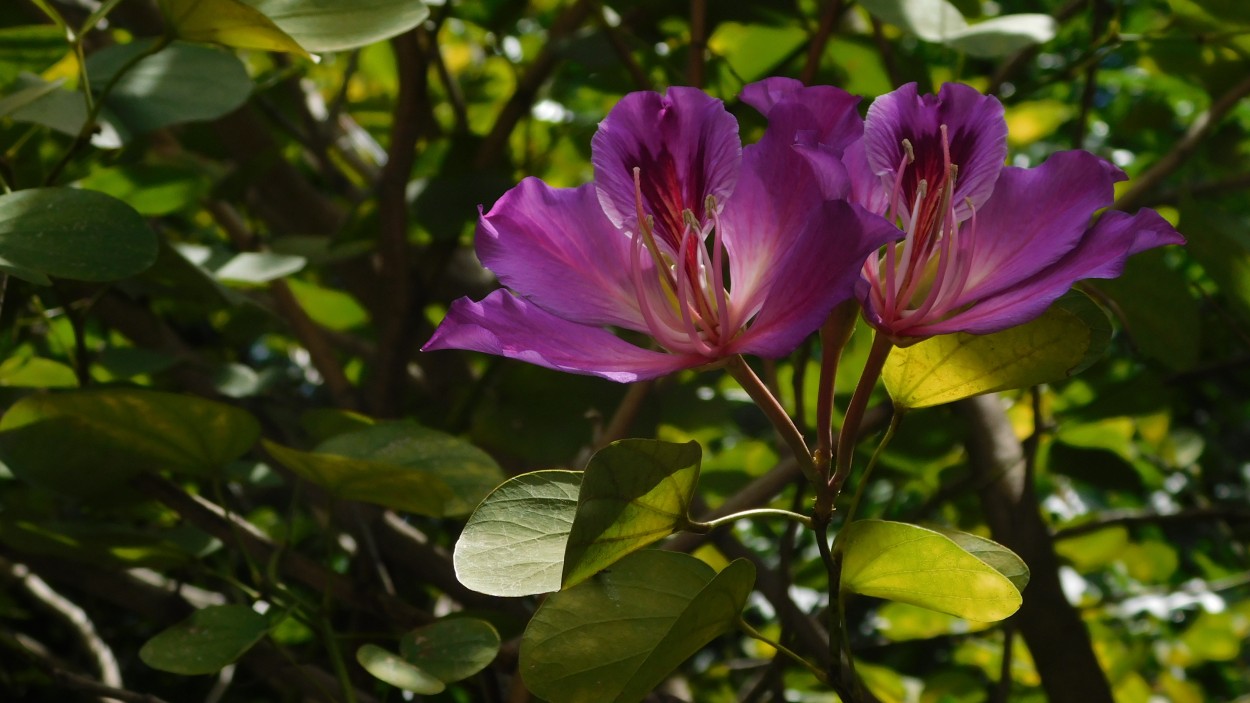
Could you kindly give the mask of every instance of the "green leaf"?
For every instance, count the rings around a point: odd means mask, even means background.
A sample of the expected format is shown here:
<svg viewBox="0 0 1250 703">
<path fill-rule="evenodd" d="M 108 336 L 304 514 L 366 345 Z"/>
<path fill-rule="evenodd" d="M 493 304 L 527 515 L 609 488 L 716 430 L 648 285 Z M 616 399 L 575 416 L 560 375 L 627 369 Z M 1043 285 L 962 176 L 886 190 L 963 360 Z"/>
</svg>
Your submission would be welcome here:
<svg viewBox="0 0 1250 703">
<path fill-rule="evenodd" d="M 446 688 L 442 681 L 406 661 L 398 655 L 372 644 L 366 644 L 357 649 L 357 660 L 365 670 L 377 678 L 396 687 L 423 695 L 432 695 L 440 693 Z"/>
<path fill-rule="evenodd" d="M 755 580 L 754 566 L 739 558 L 718 574 L 703 561 L 685 554 L 646 549 L 623 558 L 611 568 L 567 590 L 549 596 L 534 616 L 523 635 L 520 650 L 520 669 L 527 686 L 536 695 L 553 703 L 631 703 L 639 701 L 685 660 L 736 623 Z"/>
<path fill-rule="evenodd" d="M 357 48 L 393 37 L 417 26 L 429 16 L 428 8 L 418 0 L 245 0 L 248 4 L 263 13 L 304 48 L 313 52 L 341 51 Z"/>
<path fill-rule="evenodd" d="M 152 668 L 177 674 L 194 675 L 215 673 L 236 660 L 245 653 L 265 635 L 269 626 L 266 618 L 244 605 L 209 606 L 198 611 L 188 618 L 170 627 L 148 640 L 139 651 L 139 659 Z"/>
<path fill-rule="evenodd" d="M 161 0 L 161 5 L 168 21 L 179 38 L 194 42 L 211 42 L 233 47 L 293 53 L 308 57 L 308 53 L 293 39 L 262 13 L 239 0 Z"/>
<path fill-rule="evenodd" d="M 502 471 L 490 456 L 462 440 L 412 423 L 396 422 L 378 424 L 352 432 L 337 435 L 319 445 L 315 452 L 302 452 L 265 441 L 265 448 L 284 465 L 304 478 L 324 487 L 339 498 L 363 501 L 435 517 L 468 514 L 487 493 L 504 479 Z"/>
<path fill-rule="evenodd" d="M 213 119 L 233 111 L 245 102 L 253 86 L 244 66 L 238 58 L 229 52 L 200 45 L 175 42 L 160 51 L 141 60 L 121 77 L 105 99 L 105 113 L 123 139 L 173 124 Z M 152 40 L 138 40 L 128 44 L 111 46 L 94 53 L 86 61 L 93 91 L 101 91 L 117 72 L 138 56 L 152 49 Z"/>
<path fill-rule="evenodd" d="M 951 334 L 934 337 L 905 348 L 895 348 L 887 359 L 882 375 L 886 387 L 896 406 L 912 409 L 933 406 L 985 393 L 1030 386 L 1071 376 L 1087 367 L 1102 354 L 1110 340 L 1111 328 L 1104 312 L 1083 294 L 1073 293 L 1062 298 L 1036 320 L 990 335 Z"/>
<path fill-rule="evenodd" d="M 1168 266 L 1165 260 L 1169 252 L 1162 250 L 1151 250 L 1130 257 L 1121 276 L 1115 279 L 1097 281 L 1096 288 L 1108 293 L 1115 300 L 1117 312 L 1123 315 L 1125 331 L 1131 338 L 1135 347 L 1144 355 L 1159 361 L 1175 372 L 1196 366 L 1200 357 L 1203 334 L 1201 309 L 1196 299 L 1188 294 L 1189 285 L 1184 275 Z M 1236 249 L 1231 247 L 1219 255 L 1226 257 L 1237 255 Z"/>
<path fill-rule="evenodd" d="M 78 184 L 84 188 L 105 193 L 125 202 L 142 215 L 149 216 L 165 215 L 186 209 L 197 204 L 202 197 L 208 195 L 211 185 L 202 165 L 194 168 L 186 164 L 128 164 L 111 168 L 96 170 Z"/>
<path fill-rule="evenodd" d="M 157 242 L 155 235 L 136 211 L 121 201 L 101 193 L 73 188 L 37 188 L 0 195 L 0 270 L 31 282 L 48 285 L 50 276 L 87 281 L 110 281 L 122 279 L 142 272 L 156 260 Z"/>
<path fill-rule="evenodd" d="M 471 515 L 455 546 L 453 557 L 457 580 L 472 590 L 495 596 L 526 596 L 559 590 L 567 540 L 577 509 L 577 497 L 582 481 L 582 472 L 546 470 L 521 475 L 508 480 L 488 495 Z"/>
<path fill-rule="evenodd" d="M 621 558 L 673 533 L 688 524 L 687 513 L 699 475 L 701 450 L 697 442 L 678 444 L 652 440 L 631 439 L 615 442 L 592 456 L 584 475 L 576 514 L 569 537 L 564 559 L 562 588 L 567 588 L 582 581 Z"/>
<path fill-rule="evenodd" d="M 933 42 L 941 42 L 967 29 L 968 24 L 958 9 L 946 0 L 861 0 L 860 4 L 873 15 L 883 22 L 894 25 L 926 41 Z"/>
<path fill-rule="evenodd" d="M 950 539 L 965 551 L 977 558 L 1010 580 L 1019 591 L 1023 592 L 1030 579 L 1030 570 L 1023 560 L 1011 550 L 989 539 L 961 531 L 934 528 L 934 530 Z"/>
<path fill-rule="evenodd" d="M 73 388 L 78 386 L 77 378 L 73 369 L 62 363 L 49 359 L 38 357 L 11 356 L 0 364 L 0 386 L 11 387 L 50 388 Z"/>
<path fill-rule="evenodd" d="M 444 682 L 448 683 L 468 678 L 485 668 L 498 654 L 501 643 L 499 634 L 491 624 L 483 620 L 467 617 L 453 617 L 437 621 L 408 633 L 400 641 L 400 651 L 406 661 Z"/>
<path fill-rule="evenodd" d="M 55 64 L 65 56 L 70 49 L 64 32 L 56 26 L 49 24 L 9 27 L 0 28 L 0 88 L 6 88 L 23 72 L 40 73 Z"/>
<path fill-rule="evenodd" d="M 303 269 L 307 262 L 304 257 L 266 252 L 235 252 L 224 249 L 184 243 L 175 245 L 176 250 L 188 260 L 210 273 L 217 279 L 223 282 L 228 282 L 259 285 L 293 274 Z"/>
<path fill-rule="evenodd" d="M 38 554 L 111 568 L 125 568 L 146 567 L 156 569 L 169 569 L 185 565 L 193 559 L 194 555 L 160 536 L 126 526 L 98 522 L 42 520 L 35 522 L 0 516 L 0 542 L 20 552 Z"/>
<path fill-rule="evenodd" d="M 862 520 L 847 526 L 839 537 L 843 558 L 840 588 L 844 592 L 852 592 L 911 604 L 981 622 L 997 621 L 1012 615 L 1021 605 L 1021 594 L 1012 581 L 944 535 L 929 529 L 903 523 L 875 520 Z"/>
<path fill-rule="evenodd" d="M 1003 57 L 1035 44 L 1048 42 L 1056 36 L 1057 24 L 1051 15 L 1030 13 L 1005 15 L 982 21 L 948 37 L 944 42 L 948 46 L 965 52 L 970 55 L 985 58 Z"/>
<path fill-rule="evenodd" d="M 291 279 L 287 283 L 301 306 L 313 321 L 321 326 L 334 331 L 346 332 L 366 325 L 370 322 L 368 312 L 349 294 L 330 288 L 323 287 L 297 279 Z"/>
<path fill-rule="evenodd" d="M 766 76 L 808 40 L 806 34 L 800 26 L 777 27 L 761 24 L 743 24 L 736 22 L 720 22 L 707 41 L 709 48 L 725 61 L 740 81 L 749 82 Z"/>
<path fill-rule="evenodd" d="M 259 425 L 247 411 L 201 398 L 139 389 L 115 388 L 29 396 L 15 403 L 0 420 L 0 455 L 14 474 L 39 486 L 84 496 L 111 484 L 119 483 L 143 471 L 167 470 L 207 477 L 251 448 L 259 435 Z"/>
</svg>

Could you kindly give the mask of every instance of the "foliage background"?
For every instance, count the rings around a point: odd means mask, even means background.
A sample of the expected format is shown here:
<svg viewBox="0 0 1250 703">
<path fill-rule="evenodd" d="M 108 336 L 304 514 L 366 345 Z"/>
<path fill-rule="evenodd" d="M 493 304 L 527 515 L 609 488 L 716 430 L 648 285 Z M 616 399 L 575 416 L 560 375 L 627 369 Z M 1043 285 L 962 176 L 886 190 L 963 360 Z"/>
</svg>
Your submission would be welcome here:
<svg viewBox="0 0 1250 703">
<path fill-rule="evenodd" d="M 968 702 L 1054 700 L 1099 701 L 1084 675 L 1104 677 L 1116 701 L 1235 701 L 1249 697 L 1250 563 L 1246 550 L 1250 373 L 1250 9 L 1238 0 L 957 0 L 970 20 L 1016 12 L 1048 12 L 1059 22 L 1054 40 L 987 60 L 914 37 L 850 2 L 446 0 L 413 29 L 311 62 L 299 55 L 220 49 L 156 88 L 168 101 L 110 102 L 106 116 L 124 144 L 75 140 L 86 82 L 99 92 L 111 69 L 97 52 L 165 31 L 155 4 L 125 0 L 71 46 L 40 5 L 81 27 L 93 3 L 20 1 L 0 6 L 0 96 L 64 78 L 44 100 L 0 112 L 0 171 L 8 190 L 67 184 L 111 194 L 136 208 L 161 242 L 155 266 L 105 283 L 55 278 L 50 287 L 8 276 L 0 319 L 0 395 L 5 405 L 58 388 L 134 386 L 215 399 L 247 411 L 270 442 L 306 450 L 372 419 L 409 419 L 480 446 L 507 473 L 582 465 L 593 448 L 621 435 L 699 441 L 704 449 L 703 499 L 712 511 L 727 499 L 759 505 L 804 505 L 767 424 L 730 380 L 708 372 L 627 387 L 471 354 L 418 352 L 452 298 L 483 295 L 495 285 L 471 255 L 475 210 L 529 174 L 563 187 L 588 181 L 590 135 L 624 92 L 693 83 L 724 100 L 754 142 L 764 121 L 735 99 L 743 84 L 774 74 L 836 85 L 870 99 L 912 80 L 925 92 L 956 79 L 998 96 L 1007 107 L 1013 163 L 1032 166 L 1059 149 L 1088 148 L 1127 170 L 1116 207 L 1156 207 L 1189 238 L 1189 247 L 1137 256 L 1120 279 L 1086 287 L 1119 321 L 1112 352 L 1077 379 L 1011 394 L 1005 427 L 975 402 L 911 414 L 868 488 L 861 514 L 988 532 L 1023 554 L 1035 572 L 1021 616 L 990 629 L 904 605 L 856 601 L 851 614 L 861 669 L 881 700 Z M 3 454 L 11 469 L 0 481 L 0 691 L 4 700 L 87 700 L 109 657 L 116 659 L 116 687 L 169 700 L 340 700 L 347 680 L 357 701 L 401 698 L 355 665 L 354 650 L 372 642 L 394 649 L 401 634 L 437 615 L 465 609 L 494 623 L 505 643 L 490 667 L 429 700 L 525 701 L 516 670 L 517 636 L 536 602 L 477 595 L 456 583 L 449 556 L 465 513 L 423 515 L 340 498 L 300 478 L 259 444 L 222 448 L 256 430 L 237 417 L 214 437 L 193 420 L 179 436 L 178 407 L 144 408 L 126 421 L 140 435 L 226 454 L 224 470 L 136 471 L 152 455 L 69 424 Z M 763 631 L 793 641 L 820 587 L 814 545 L 773 524 L 750 524 L 705 540 L 678 541 L 710 560 L 749 556 L 763 574 L 747 618 Z M 137 655 L 145 641 L 203 604 L 269 602 L 293 612 L 223 675 L 183 677 L 149 668 Z M 684 666 L 666 690 L 687 700 L 830 700 L 815 683 L 751 640 L 722 637 Z M 810 344 L 763 371 L 800 419 L 812 412 L 815 368 Z M 1008 494 L 984 440 L 1007 431 L 1028 459 L 1024 493 Z M 1095 672 L 1054 669 L 1047 653 L 1086 651 L 1097 660 Z M 838 390 L 848 394 L 867 344 L 857 337 Z"/>
</svg>

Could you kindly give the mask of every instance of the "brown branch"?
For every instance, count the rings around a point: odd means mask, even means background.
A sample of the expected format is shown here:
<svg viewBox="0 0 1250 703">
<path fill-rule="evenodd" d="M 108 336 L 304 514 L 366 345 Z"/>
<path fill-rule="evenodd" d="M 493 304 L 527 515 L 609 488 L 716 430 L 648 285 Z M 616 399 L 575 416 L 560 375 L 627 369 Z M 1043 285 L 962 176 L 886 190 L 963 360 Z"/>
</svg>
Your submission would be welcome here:
<svg viewBox="0 0 1250 703">
<path fill-rule="evenodd" d="M 1229 194 L 1242 194 L 1250 187 L 1250 171 L 1218 180 L 1207 181 L 1190 185 L 1183 185 L 1179 187 L 1156 191 L 1143 205 L 1155 207 L 1162 204 L 1172 204 L 1185 198 Z"/>
<path fill-rule="evenodd" d="M 11 633 L 0 631 L 0 642 L 15 650 L 29 663 L 49 677 L 54 685 L 94 696 L 98 696 L 107 701 L 119 701 L 123 703 L 168 703 L 164 700 L 152 694 L 141 693 L 102 683 L 84 675 L 69 670 L 53 659 L 49 649 L 31 638 L 20 633 Z"/>
<path fill-rule="evenodd" d="M 1024 593 L 1024 604 L 1014 617 L 1033 657 L 1044 690 L 1050 701 L 1081 701 L 1085 703 L 1113 703 L 1111 689 L 1094 653 L 1090 636 L 1079 614 L 1066 599 L 1058 577 L 1059 564 L 1048 529 L 1038 510 L 1038 501 L 1023 449 L 1016 437 L 998 396 L 990 394 L 961 401 L 955 406 L 969 423 L 970 432 L 966 441 L 970 468 L 981 481 L 981 502 L 994 539 L 1017 553 L 1030 568 L 1031 580 Z"/>
<path fill-rule="evenodd" d="M 877 48 L 884 68 L 892 86 L 898 87 L 903 83 L 892 48 L 884 35 L 883 24 L 874 16 L 870 17 L 873 41 Z"/>
<path fill-rule="evenodd" d="M 829 0 L 821 17 L 817 30 L 810 40 L 806 61 L 800 75 L 801 82 L 806 85 L 812 84 L 819 69 L 821 59 L 835 27 L 844 10 L 844 0 Z"/>
<path fill-rule="evenodd" d="M 427 62 L 419 38 L 421 29 L 415 29 L 391 40 L 398 70 L 399 90 L 393 115 L 388 158 L 378 186 L 379 240 L 375 259 L 380 296 L 384 304 L 375 320 L 379 342 L 371 370 L 370 408 L 377 416 L 388 417 L 399 414 L 415 322 L 411 311 L 413 298 L 410 283 L 409 207 L 407 200 L 407 187 L 414 163 L 421 119 L 428 109 L 428 79 Z"/>
<path fill-rule="evenodd" d="M 1055 541 L 1074 538 L 1108 528 L 1117 526 L 1132 527 L 1144 525 L 1163 525 L 1201 521 L 1232 521 L 1241 522 L 1250 521 L 1250 509 L 1230 506 L 1226 507 L 1211 506 L 1185 509 L 1170 513 L 1161 513 L 1150 510 L 1115 510 L 1102 512 L 1093 520 L 1055 530 L 1052 537 Z"/>
<path fill-rule="evenodd" d="M 707 38 L 707 0 L 691 0 L 690 11 L 691 40 L 689 47 L 687 71 L 687 81 L 690 86 L 702 88 L 705 82 Z"/>
<path fill-rule="evenodd" d="M 547 41 L 533 61 L 518 80 L 516 90 L 501 110 L 490 132 L 483 141 L 474 160 L 474 168 L 483 169 L 496 165 L 506 156 L 510 136 L 522 119 L 528 115 L 540 89 L 556 68 L 562 44 L 587 20 L 594 6 L 594 0 L 577 0 L 558 16 L 547 33 Z"/>
<path fill-rule="evenodd" d="M 1136 210 L 1140 206 L 1146 195 L 1180 167 L 1228 113 L 1245 97 L 1250 94 L 1250 75 L 1215 99 L 1207 111 L 1198 116 L 1184 134 L 1162 158 L 1138 177 L 1132 180 L 1129 189 L 1115 201 L 1113 208 L 1126 211 Z"/>
</svg>

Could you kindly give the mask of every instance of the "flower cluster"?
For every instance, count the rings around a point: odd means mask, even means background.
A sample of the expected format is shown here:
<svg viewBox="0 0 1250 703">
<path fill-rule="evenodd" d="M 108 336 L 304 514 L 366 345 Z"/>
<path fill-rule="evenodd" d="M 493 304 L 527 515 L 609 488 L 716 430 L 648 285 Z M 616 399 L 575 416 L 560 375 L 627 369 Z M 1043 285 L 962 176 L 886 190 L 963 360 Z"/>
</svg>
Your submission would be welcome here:
<svg viewBox="0 0 1250 703">
<path fill-rule="evenodd" d="M 836 305 L 857 296 L 870 323 L 897 345 L 952 332 L 988 333 L 1033 320 L 1079 279 L 1118 276 L 1128 255 L 1153 247 L 1185 241 L 1155 212 L 1094 214 L 1111 204 L 1120 170 L 1086 151 L 1061 152 L 1031 170 L 1005 166 L 1007 129 L 1001 104 L 967 86 L 947 83 L 935 97 L 908 85 L 875 100 L 864 119 L 856 110 L 858 99 L 838 89 L 774 77 L 745 87 L 741 99 L 768 117 L 768 128 L 759 143 L 742 147 L 736 121 L 720 102 L 691 87 L 629 94 L 602 121 L 592 143 L 594 183 L 563 190 L 529 177 L 503 196 L 479 221 L 476 243 L 479 259 L 507 286 L 478 302 L 457 299 L 425 349 L 470 349 L 623 382 L 652 378 L 743 354 L 777 357 L 788 353 L 825 320 Z M 612 327 L 642 333 L 656 344 L 638 347 L 608 330 Z"/>
</svg>

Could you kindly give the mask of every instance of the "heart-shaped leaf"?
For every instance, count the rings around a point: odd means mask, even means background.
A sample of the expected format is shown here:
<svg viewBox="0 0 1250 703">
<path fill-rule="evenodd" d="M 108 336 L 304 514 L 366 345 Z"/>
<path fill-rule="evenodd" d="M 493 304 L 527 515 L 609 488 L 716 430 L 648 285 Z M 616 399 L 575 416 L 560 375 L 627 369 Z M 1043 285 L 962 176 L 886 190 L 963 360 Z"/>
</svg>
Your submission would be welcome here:
<svg viewBox="0 0 1250 703">
<path fill-rule="evenodd" d="M 246 606 L 240 605 L 209 606 L 198 611 L 188 618 L 170 627 L 148 640 L 139 651 L 140 660 L 153 668 L 177 674 L 194 675 L 215 673 L 239 658 L 264 636 L 269 628 L 267 619 Z"/>
<path fill-rule="evenodd" d="M 483 620 L 467 617 L 450 617 L 430 624 L 410 632 L 401 639 L 400 650 L 405 660 L 443 681 L 448 683 L 468 678 L 485 668 L 498 654 L 501 643 L 499 634 L 491 624 Z"/>
<path fill-rule="evenodd" d="M 567 590 L 549 596 L 534 616 L 523 635 L 520 651 L 520 669 L 527 685 L 535 695 L 554 703 L 632 703 L 640 700 L 685 660 L 736 623 L 754 582 L 755 570 L 749 561 L 735 560 L 718 574 L 701 560 L 682 553 L 646 550 L 626 556 L 608 569 Z"/>
<path fill-rule="evenodd" d="M 524 596 L 559 590 L 566 546 L 577 507 L 577 497 L 582 481 L 582 472 L 548 470 L 521 475 L 508 480 L 488 495 L 472 514 L 455 546 L 454 564 L 458 580 L 467 587 L 479 592 L 497 596 Z"/>
<path fill-rule="evenodd" d="M 112 281 L 138 274 L 153 264 L 157 255 L 157 238 L 140 215 L 126 203 L 99 192 L 72 188 L 36 188 L 0 195 L 0 270 L 35 283 L 49 285 L 49 276 L 88 281 Z"/>
<path fill-rule="evenodd" d="M 562 587 L 567 588 L 580 582 L 621 558 L 679 530 L 688 523 L 687 513 L 700 470 L 701 450 L 696 442 L 680 444 L 652 440 L 631 439 L 615 442 L 592 456 L 583 477 L 576 514 L 568 540 L 564 561 Z"/>
<path fill-rule="evenodd" d="M 1022 604 L 1021 594 L 1011 580 L 948 537 L 935 531 L 909 524 L 877 520 L 865 520 L 852 523 L 838 536 L 843 558 L 840 587 L 843 592 L 851 592 L 907 603 L 985 623 L 1000 620 L 1012 615 Z"/>
<path fill-rule="evenodd" d="M 14 474 L 37 485 L 82 496 L 146 471 L 170 470 L 200 476 L 209 476 L 250 449 L 260 434 L 258 422 L 244 410 L 197 397 L 137 389 L 115 388 L 29 396 L 15 403 L 0 420 L 0 454 Z"/>
<path fill-rule="evenodd" d="M 1104 312 L 1083 294 L 1073 293 L 1062 298 L 1036 320 L 996 333 L 985 335 L 953 334 L 934 337 L 908 347 L 893 349 L 881 374 L 886 387 L 895 404 L 903 408 L 919 408 L 937 405 L 985 393 L 1029 386 L 1065 378 L 1081 371 L 1100 357 L 1110 340 L 1111 327 Z"/>
</svg>

